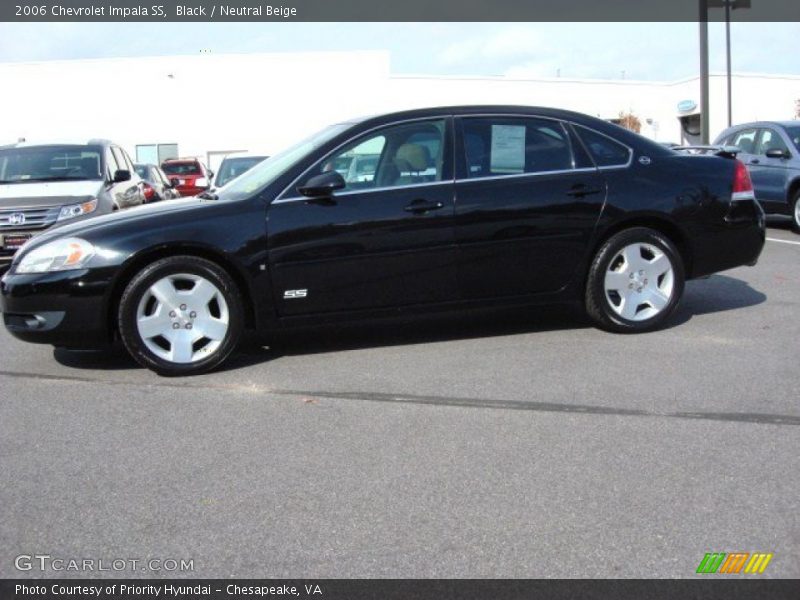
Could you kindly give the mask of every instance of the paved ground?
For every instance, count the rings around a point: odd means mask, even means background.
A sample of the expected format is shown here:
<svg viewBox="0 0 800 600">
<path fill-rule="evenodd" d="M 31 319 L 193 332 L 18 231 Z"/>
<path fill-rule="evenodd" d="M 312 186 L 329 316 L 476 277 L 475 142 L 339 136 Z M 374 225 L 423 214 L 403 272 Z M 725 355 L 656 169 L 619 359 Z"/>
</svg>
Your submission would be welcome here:
<svg viewBox="0 0 800 600">
<path fill-rule="evenodd" d="M 21 576 L 12 563 L 19 554 L 46 554 L 61 558 L 193 558 L 195 575 L 205 577 L 680 577 L 691 576 L 706 551 L 767 551 L 775 555 L 764 576 L 800 578 L 800 342 L 800 237 L 782 228 L 770 228 L 770 240 L 759 264 L 688 284 L 686 297 L 668 330 L 641 336 L 610 335 L 590 327 L 581 315 L 565 309 L 356 328 L 304 331 L 267 350 L 251 343 L 225 372 L 184 380 L 164 380 L 135 366 L 124 354 L 73 354 L 18 342 L 1 332 L 0 374 L 0 577 Z M 164 576 L 166 572 L 124 571 L 111 575 Z"/>
</svg>

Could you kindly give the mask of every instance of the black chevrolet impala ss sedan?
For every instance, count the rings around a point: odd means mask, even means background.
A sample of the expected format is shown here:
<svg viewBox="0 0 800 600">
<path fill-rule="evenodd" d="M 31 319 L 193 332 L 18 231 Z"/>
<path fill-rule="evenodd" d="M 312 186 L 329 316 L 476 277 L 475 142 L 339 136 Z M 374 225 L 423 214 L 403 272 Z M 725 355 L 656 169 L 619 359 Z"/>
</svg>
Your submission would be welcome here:
<svg viewBox="0 0 800 600">
<path fill-rule="evenodd" d="M 34 238 L 22 248 L 2 282 L 2 309 L 6 328 L 22 340 L 72 348 L 100 347 L 119 337 L 137 362 L 165 376 L 208 372 L 229 357 L 246 327 L 265 333 L 322 320 L 375 318 L 416 311 L 580 301 L 598 326 L 614 332 L 641 332 L 659 328 L 675 309 L 687 280 L 757 261 L 765 240 L 764 217 L 743 164 L 731 156 L 684 155 L 599 119 L 558 109 L 508 106 L 427 108 L 336 124 L 274 156 L 213 194 L 138 208 L 59 228 Z"/>
</svg>

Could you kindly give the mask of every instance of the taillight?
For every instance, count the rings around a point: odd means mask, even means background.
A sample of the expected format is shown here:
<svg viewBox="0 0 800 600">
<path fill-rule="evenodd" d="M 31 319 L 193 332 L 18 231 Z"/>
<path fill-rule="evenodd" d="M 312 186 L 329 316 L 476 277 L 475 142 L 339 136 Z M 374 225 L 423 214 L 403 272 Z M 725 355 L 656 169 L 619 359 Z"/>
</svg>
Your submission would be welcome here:
<svg viewBox="0 0 800 600">
<path fill-rule="evenodd" d="M 206 178 L 204 177 L 200 177 L 196 179 L 194 183 L 195 187 L 206 187 L 208 186 L 208 182 Z"/>
<path fill-rule="evenodd" d="M 732 193 L 732 200 L 750 200 L 754 199 L 754 191 L 751 179 L 748 171 L 743 162 L 737 159 L 735 162 L 735 169 Z"/>
<path fill-rule="evenodd" d="M 144 188 L 143 188 L 145 200 L 148 201 L 153 198 L 154 194 L 155 196 L 155 191 L 152 186 L 147 183 L 144 183 Z"/>
</svg>

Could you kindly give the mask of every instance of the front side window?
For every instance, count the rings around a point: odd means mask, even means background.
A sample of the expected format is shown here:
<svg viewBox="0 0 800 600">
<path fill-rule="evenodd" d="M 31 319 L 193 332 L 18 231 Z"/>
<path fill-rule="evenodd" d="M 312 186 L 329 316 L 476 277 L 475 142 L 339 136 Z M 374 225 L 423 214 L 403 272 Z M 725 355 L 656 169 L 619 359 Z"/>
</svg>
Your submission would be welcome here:
<svg viewBox="0 0 800 600">
<path fill-rule="evenodd" d="M 731 139 L 731 144 L 739 148 L 742 153 L 749 154 L 754 154 L 756 149 L 756 144 L 757 130 L 753 128 L 754 129 L 745 129 L 735 133 Z"/>
<path fill-rule="evenodd" d="M 797 150 L 800 151 L 800 125 L 796 126 L 789 126 L 785 127 L 785 131 Z"/>
<path fill-rule="evenodd" d="M 358 138 L 322 161 L 312 169 L 308 177 L 334 170 L 341 174 L 346 184 L 345 191 L 349 191 L 423 184 L 442 180 L 445 131 L 445 120 L 437 120 L 402 124 L 387 127 Z"/>
<path fill-rule="evenodd" d="M 778 133 L 771 129 L 762 129 L 761 132 L 755 154 L 764 155 L 771 150 L 779 150 L 785 153 L 789 152 L 786 145 Z"/>
<path fill-rule="evenodd" d="M 32 147 L 13 147 L 0 150 L 0 180 L 4 183 L 19 183 L 49 181 L 80 180 L 102 180 L 102 148 L 93 146 L 34 146 Z"/>
<path fill-rule="evenodd" d="M 625 166 L 630 162 L 631 156 L 631 150 L 624 145 L 600 133 L 576 124 L 575 129 L 598 167 L 614 167 Z"/>
<path fill-rule="evenodd" d="M 468 178 L 473 178 L 568 170 L 574 167 L 572 152 L 567 134 L 559 122 L 533 118 L 500 117 L 496 118 L 464 118 L 463 123 L 463 135 Z"/>
</svg>

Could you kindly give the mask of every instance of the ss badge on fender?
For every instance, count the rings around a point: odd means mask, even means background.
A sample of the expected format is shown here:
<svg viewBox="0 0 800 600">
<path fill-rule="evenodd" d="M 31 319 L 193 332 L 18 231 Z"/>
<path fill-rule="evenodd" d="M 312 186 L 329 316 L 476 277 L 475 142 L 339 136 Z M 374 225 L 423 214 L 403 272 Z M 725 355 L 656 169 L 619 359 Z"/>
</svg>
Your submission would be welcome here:
<svg viewBox="0 0 800 600">
<path fill-rule="evenodd" d="M 307 289 L 300 289 L 296 290 L 285 290 L 283 297 L 285 299 L 292 299 L 305 298 L 307 295 Z"/>
</svg>

